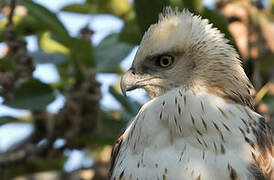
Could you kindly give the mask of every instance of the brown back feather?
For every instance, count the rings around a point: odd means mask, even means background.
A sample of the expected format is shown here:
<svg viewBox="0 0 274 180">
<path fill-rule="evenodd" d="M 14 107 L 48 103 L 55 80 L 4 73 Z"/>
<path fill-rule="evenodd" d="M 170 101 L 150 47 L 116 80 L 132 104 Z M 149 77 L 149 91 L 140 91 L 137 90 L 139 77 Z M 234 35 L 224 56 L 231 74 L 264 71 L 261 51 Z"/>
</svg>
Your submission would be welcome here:
<svg viewBox="0 0 274 180">
<path fill-rule="evenodd" d="M 274 178 L 274 168 L 272 164 L 272 159 L 274 156 L 273 152 L 274 154 L 273 145 L 274 145 L 273 140 L 272 130 L 271 129 L 267 122 L 262 118 L 261 118 L 258 124 L 254 126 L 252 126 L 252 130 L 257 140 L 257 144 L 259 149 L 260 155 L 254 159 L 254 161 L 250 168 L 250 172 L 254 175 L 255 179 L 262 179 L 262 173 L 265 180 L 273 180 Z"/>
</svg>

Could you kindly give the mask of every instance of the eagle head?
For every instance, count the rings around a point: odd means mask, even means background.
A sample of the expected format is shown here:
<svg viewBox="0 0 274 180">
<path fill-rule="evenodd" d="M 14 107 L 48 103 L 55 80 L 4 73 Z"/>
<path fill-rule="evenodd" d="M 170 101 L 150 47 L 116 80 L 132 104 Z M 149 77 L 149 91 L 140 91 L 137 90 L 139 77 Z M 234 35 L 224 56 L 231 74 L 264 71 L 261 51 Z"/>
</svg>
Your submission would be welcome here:
<svg viewBox="0 0 274 180">
<path fill-rule="evenodd" d="M 137 88 L 141 88 L 145 89 L 149 96 L 152 98 L 162 95 L 168 91 L 178 87 L 197 89 L 203 87 L 210 92 L 239 103 L 251 106 L 251 99 L 249 91 L 252 87 L 241 66 L 241 62 L 237 53 L 233 47 L 227 43 L 228 41 L 221 32 L 210 24 L 207 19 L 203 19 L 199 16 L 193 14 L 186 10 L 180 12 L 169 7 L 160 15 L 158 23 L 151 25 L 143 37 L 131 67 L 121 78 L 121 88 L 123 93 Z"/>
</svg>

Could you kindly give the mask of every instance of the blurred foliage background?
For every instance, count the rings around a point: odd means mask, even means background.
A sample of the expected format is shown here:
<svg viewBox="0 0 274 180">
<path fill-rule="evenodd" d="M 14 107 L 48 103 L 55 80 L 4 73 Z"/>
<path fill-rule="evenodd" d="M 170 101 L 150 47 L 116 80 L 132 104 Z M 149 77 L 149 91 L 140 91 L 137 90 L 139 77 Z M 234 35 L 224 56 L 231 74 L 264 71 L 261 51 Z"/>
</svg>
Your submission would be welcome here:
<svg viewBox="0 0 274 180">
<path fill-rule="evenodd" d="M 129 55 L 140 42 L 142 36 L 150 24 L 157 22 L 159 12 L 166 6 L 175 6 L 180 9 L 187 8 L 191 11 L 207 19 L 223 32 L 233 46 L 237 49 L 241 56 L 245 70 L 257 90 L 253 92 L 255 109 L 260 113 L 272 124 L 274 118 L 274 0 L 216 0 L 211 8 L 204 6 L 201 0 L 98 0 L 87 0 L 83 3 L 69 4 L 58 11 L 90 15 L 107 14 L 117 17 L 123 21 L 123 29 L 118 33 L 114 33 L 107 36 L 97 46 L 92 42 L 94 31 L 87 26 L 81 27 L 81 31 L 75 36 L 71 36 L 56 14 L 47 8 L 31 0 L 1 0 L 0 42 L 5 43 L 5 49 L 0 60 L 0 96 L 4 99 L 3 104 L 12 108 L 30 110 L 30 115 L 21 117 L 5 116 L 0 116 L 0 126 L 10 123 L 29 123 L 33 125 L 33 131 L 27 138 L 13 145 L 6 151 L 0 153 L 0 179 L 29 180 L 54 180 L 65 179 L 70 180 L 107 179 L 107 173 L 111 149 L 111 145 L 130 119 L 135 116 L 141 106 L 136 100 L 121 95 L 118 81 L 116 86 L 109 87 L 109 93 L 122 105 L 120 110 L 105 109 L 98 104 L 102 97 L 100 86 L 95 77 L 99 73 L 110 73 L 120 75 L 124 72 L 120 67 L 122 60 Z M 71 172 L 65 172 L 63 167 L 67 157 L 65 152 L 70 149 L 77 149 L 83 151 L 93 159 L 90 167 L 81 167 Z M 45 83 L 34 77 L 33 72 L 38 64 L 51 63 L 58 69 L 60 80 L 55 83 Z M 47 112 L 46 107 L 56 99 L 57 94 L 62 94 L 66 100 L 64 106 L 56 113 Z M 30 35 L 37 36 L 38 51 L 33 52 L 27 51 L 25 37 Z M 65 142 L 59 147 L 54 145 L 58 138 Z"/>
</svg>

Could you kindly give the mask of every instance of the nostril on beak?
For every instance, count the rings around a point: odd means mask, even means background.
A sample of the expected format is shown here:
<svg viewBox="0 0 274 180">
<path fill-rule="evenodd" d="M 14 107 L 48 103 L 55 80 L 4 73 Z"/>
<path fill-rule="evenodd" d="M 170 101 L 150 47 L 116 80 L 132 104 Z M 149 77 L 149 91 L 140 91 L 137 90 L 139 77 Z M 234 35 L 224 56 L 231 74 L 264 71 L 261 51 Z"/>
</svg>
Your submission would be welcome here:
<svg viewBox="0 0 274 180">
<path fill-rule="evenodd" d="M 135 70 L 132 66 L 130 69 L 132 74 L 135 75 L 136 73 L 135 74 Z"/>
</svg>

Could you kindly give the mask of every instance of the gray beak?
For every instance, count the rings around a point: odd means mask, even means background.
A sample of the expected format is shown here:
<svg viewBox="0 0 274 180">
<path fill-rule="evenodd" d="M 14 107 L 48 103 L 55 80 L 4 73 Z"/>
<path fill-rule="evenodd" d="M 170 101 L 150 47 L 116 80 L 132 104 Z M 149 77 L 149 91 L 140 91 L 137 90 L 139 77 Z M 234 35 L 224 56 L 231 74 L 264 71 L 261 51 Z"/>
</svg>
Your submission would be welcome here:
<svg viewBox="0 0 274 180">
<path fill-rule="evenodd" d="M 134 90 L 134 89 L 138 88 L 137 84 L 136 84 L 138 79 L 137 79 L 136 75 L 137 76 L 132 68 L 130 69 L 121 77 L 121 81 L 120 84 L 121 90 L 124 96 L 125 95 L 126 97 L 126 91 Z"/>
</svg>

